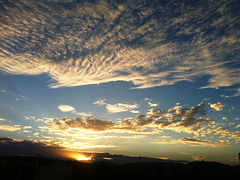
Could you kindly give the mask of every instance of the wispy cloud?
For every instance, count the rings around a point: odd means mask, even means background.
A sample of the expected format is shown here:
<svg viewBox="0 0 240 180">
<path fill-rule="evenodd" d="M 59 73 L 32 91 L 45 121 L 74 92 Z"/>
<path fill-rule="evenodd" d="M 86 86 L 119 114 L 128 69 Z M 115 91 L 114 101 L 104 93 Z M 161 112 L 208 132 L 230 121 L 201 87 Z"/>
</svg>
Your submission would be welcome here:
<svg viewBox="0 0 240 180">
<path fill-rule="evenodd" d="M 221 97 L 225 97 L 225 98 L 232 98 L 232 97 L 237 97 L 240 96 L 240 88 L 237 89 L 233 89 L 232 91 L 235 91 L 235 93 L 231 95 L 221 95 Z M 230 90 L 231 90 L 231 89 Z"/>
<path fill-rule="evenodd" d="M 109 113 L 116 113 L 129 111 L 135 113 L 137 112 L 132 110 L 138 108 L 138 105 L 136 104 L 131 104 L 133 105 L 130 104 L 118 103 L 116 104 L 111 105 L 113 104 L 108 104 L 107 103 L 106 108 Z"/>
<path fill-rule="evenodd" d="M 202 88 L 213 88 L 233 85 L 239 83 L 239 71 L 237 67 L 239 56 L 239 32 L 238 28 L 239 18 L 232 8 L 237 2 L 233 0 L 227 1 L 203 1 L 185 3 L 177 2 L 168 2 L 164 4 L 156 0 L 150 2 L 140 1 L 133 3 L 129 1 L 99 1 L 95 3 L 85 1 L 81 3 L 74 1 L 61 3 L 57 1 L 38 1 L 30 2 L 21 0 L 12 2 L 3 2 L 1 10 L 3 17 L 1 21 L 0 48 L 0 70 L 12 74 L 37 75 L 45 73 L 55 81 L 48 86 L 53 88 L 78 86 L 103 83 L 114 81 L 124 81 L 133 82 L 135 88 L 148 88 L 157 86 L 170 85 L 180 81 L 193 81 L 205 75 L 210 77 L 209 82 Z"/>
<path fill-rule="evenodd" d="M 226 146 L 229 144 L 217 143 L 212 143 L 208 141 L 204 140 L 195 139 L 191 138 L 184 138 L 179 141 L 186 142 L 192 144 L 207 145 L 205 146 L 220 147 Z"/>
<path fill-rule="evenodd" d="M 158 106 L 157 102 L 156 104 L 149 102 L 148 103 L 149 105 L 153 107 L 154 107 Z"/>
<path fill-rule="evenodd" d="M 117 113 L 124 112 L 128 111 L 134 113 L 138 113 L 140 112 L 134 109 L 136 109 L 140 106 L 137 104 L 129 104 L 123 103 L 109 104 L 105 102 L 107 100 L 102 100 L 100 99 L 93 103 L 93 104 L 97 104 L 99 106 L 105 106 L 107 111 L 110 113 Z"/>
<path fill-rule="evenodd" d="M 26 97 L 20 94 L 18 94 L 14 92 L 8 90 L 2 89 L 0 89 L 0 93 L 4 93 L 9 95 L 15 98 L 16 101 L 27 101 L 30 100 Z"/>
<path fill-rule="evenodd" d="M 32 126 L 24 126 L 23 129 L 32 129 Z"/>
</svg>

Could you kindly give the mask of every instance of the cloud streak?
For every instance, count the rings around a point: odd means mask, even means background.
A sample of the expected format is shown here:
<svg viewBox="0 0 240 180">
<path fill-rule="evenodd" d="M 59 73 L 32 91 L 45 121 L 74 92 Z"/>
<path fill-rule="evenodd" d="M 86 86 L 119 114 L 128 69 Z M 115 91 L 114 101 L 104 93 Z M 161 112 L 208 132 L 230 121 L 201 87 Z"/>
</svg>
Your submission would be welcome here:
<svg viewBox="0 0 240 180">
<path fill-rule="evenodd" d="M 106 83 L 112 81 L 125 81 L 134 83 L 133 88 L 148 88 L 157 86 L 170 85 L 180 81 L 193 81 L 205 75 L 210 76 L 209 83 L 202 88 L 211 88 L 229 86 L 239 83 L 239 71 L 237 67 L 239 55 L 238 48 L 240 35 L 238 29 L 239 19 L 234 10 L 236 1 L 203 1 L 183 3 L 170 1 L 165 4 L 156 0 L 150 1 L 139 1 L 133 2 L 129 0 L 120 2 L 103 0 L 95 3 L 87 1 L 66 1 L 61 3 L 57 1 L 36 1 L 32 2 L 22 1 L 6 1 L 2 2 L 1 14 L 0 51 L 0 70 L 10 74 L 33 75 L 46 74 L 55 81 L 48 85 L 52 88 L 79 86 L 93 84 Z"/>
<path fill-rule="evenodd" d="M 223 147 L 228 145 L 229 144 L 217 143 L 212 143 L 208 141 L 196 139 L 188 138 L 184 138 L 179 141 L 186 142 L 192 144 L 196 144 L 208 146 L 217 147 Z"/>
<path fill-rule="evenodd" d="M 105 106 L 107 111 L 110 113 L 117 113 L 129 111 L 133 113 L 138 113 L 140 112 L 136 110 L 134 110 L 140 106 L 137 104 L 129 104 L 123 103 L 109 104 L 105 102 L 107 100 L 97 100 L 97 101 L 92 104 L 95 104 L 99 106 Z"/>
<path fill-rule="evenodd" d="M 10 126 L 12 125 L 0 125 L 0 130 L 7 131 L 16 131 L 21 130 L 21 127 L 18 125 Z"/>
</svg>

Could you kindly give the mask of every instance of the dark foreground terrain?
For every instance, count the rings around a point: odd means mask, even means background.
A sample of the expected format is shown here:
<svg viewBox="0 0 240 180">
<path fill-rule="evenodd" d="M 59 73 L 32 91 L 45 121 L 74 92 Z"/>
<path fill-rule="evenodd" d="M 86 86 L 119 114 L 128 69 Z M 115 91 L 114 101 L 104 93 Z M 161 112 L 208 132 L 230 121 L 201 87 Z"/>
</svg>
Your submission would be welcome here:
<svg viewBox="0 0 240 180">
<path fill-rule="evenodd" d="M 109 180 L 121 179 L 126 180 L 158 180 L 179 179 L 192 180 L 190 179 L 198 180 L 215 179 L 219 180 L 240 179 L 240 166 L 230 166 L 215 162 L 192 162 L 185 164 L 169 162 L 147 162 L 123 164 L 119 165 L 104 161 L 98 161 L 91 163 L 86 163 L 75 161 L 69 161 L 46 158 L 26 157 L 0 157 L 0 179 L 7 180 L 30 180 L 34 179 L 43 180 L 102 180 L 100 179 Z"/>
</svg>

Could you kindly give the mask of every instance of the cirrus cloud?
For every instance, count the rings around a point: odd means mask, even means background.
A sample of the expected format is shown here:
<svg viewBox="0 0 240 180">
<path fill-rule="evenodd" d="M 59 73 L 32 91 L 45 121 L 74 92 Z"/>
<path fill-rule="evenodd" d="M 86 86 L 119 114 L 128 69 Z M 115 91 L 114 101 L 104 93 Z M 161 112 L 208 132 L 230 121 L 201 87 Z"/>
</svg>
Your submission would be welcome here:
<svg viewBox="0 0 240 180">
<path fill-rule="evenodd" d="M 208 141 L 204 140 L 195 139 L 191 138 L 184 138 L 179 141 L 186 142 L 192 144 L 196 144 L 209 146 L 216 147 L 223 147 L 228 145 L 229 144 L 217 143 L 212 143 Z"/>
<path fill-rule="evenodd" d="M 137 113 L 137 111 L 134 111 L 132 110 L 138 108 L 138 105 L 137 104 L 133 104 L 133 105 L 121 103 L 118 103 L 116 104 L 110 105 L 112 104 L 107 104 L 106 108 L 109 113 L 116 113 L 129 111 L 133 113 Z"/>
<path fill-rule="evenodd" d="M 237 67 L 239 56 L 239 38 L 240 34 L 238 29 L 239 19 L 233 8 L 237 5 L 235 0 L 223 1 L 202 1 L 184 3 L 171 1 L 164 3 L 157 0 L 149 1 L 137 1 L 133 4 L 131 0 L 123 1 L 99 1 L 95 3 L 87 1 L 78 2 L 74 1 L 61 2 L 57 1 L 36 1 L 30 2 L 21 0 L 2 3 L 1 14 L 0 51 L 0 70 L 10 74 L 33 75 L 46 74 L 55 81 L 48 85 L 52 88 L 79 86 L 93 84 L 105 83 L 113 81 L 123 81 L 132 82 L 135 88 L 149 88 L 157 86 L 171 85 L 180 81 L 193 81 L 205 75 L 210 77 L 208 83 L 201 88 L 212 88 L 230 86 L 239 83 L 239 71 Z"/>
<path fill-rule="evenodd" d="M 136 110 L 134 110 L 140 106 L 137 104 L 129 104 L 123 103 L 109 104 L 105 102 L 106 100 L 107 99 L 103 100 L 100 99 L 93 103 L 93 104 L 97 104 L 99 106 L 105 106 L 107 111 L 110 113 L 117 113 L 129 111 L 133 113 L 138 113 L 140 112 Z"/>
</svg>

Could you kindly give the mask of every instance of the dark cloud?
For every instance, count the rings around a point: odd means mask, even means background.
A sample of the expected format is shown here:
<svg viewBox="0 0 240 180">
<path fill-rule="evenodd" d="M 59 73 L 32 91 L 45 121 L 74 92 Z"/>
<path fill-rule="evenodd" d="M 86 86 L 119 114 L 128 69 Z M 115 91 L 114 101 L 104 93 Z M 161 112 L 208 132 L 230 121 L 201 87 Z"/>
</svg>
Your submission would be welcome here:
<svg viewBox="0 0 240 180">
<path fill-rule="evenodd" d="M 215 147 L 221 147 L 226 146 L 229 144 L 223 143 L 212 143 L 208 141 L 196 139 L 190 138 L 184 138 L 179 141 L 181 141 L 190 143 L 194 143 L 204 145 Z"/>
<path fill-rule="evenodd" d="M 113 129 L 114 123 L 109 121 L 104 121 L 96 119 L 90 118 L 77 118 L 71 119 L 64 118 L 60 119 L 55 119 L 56 122 L 53 124 L 56 126 L 60 129 L 77 128 L 83 129 L 87 129 L 97 131 L 103 131 L 111 129 Z"/>
<path fill-rule="evenodd" d="M 200 140 L 196 139 L 188 138 L 184 138 L 180 140 L 183 141 L 192 142 L 201 143 L 207 143 L 209 142 Z"/>
<path fill-rule="evenodd" d="M 45 157 L 55 157 L 59 158 L 63 157 L 63 153 L 64 148 L 60 147 L 57 143 L 53 141 L 51 142 L 43 142 L 28 140 L 18 140 L 10 138 L 1 137 L 0 140 L 0 155 L 3 156 L 19 156 L 26 155 L 35 156 L 38 154 L 40 154 Z"/>
<path fill-rule="evenodd" d="M 66 159 L 72 159 L 76 160 L 79 156 L 84 157 L 91 157 L 96 161 L 107 161 L 112 162 L 118 164 L 133 163 L 138 162 L 138 157 L 120 155 L 105 153 L 83 152 L 70 151 L 60 146 L 54 144 L 54 142 L 38 142 L 30 140 L 18 140 L 10 138 L 0 137 L 0 156 L 35 156 L 35 157 L 40 155 L 43 157 L 53 158 Z M 157 158 L 145 157 L 141 157 L 141 161 L 144 162 L 187 162 L 185 161 L 178 161 L 165 158 Z"/>
</svg>

